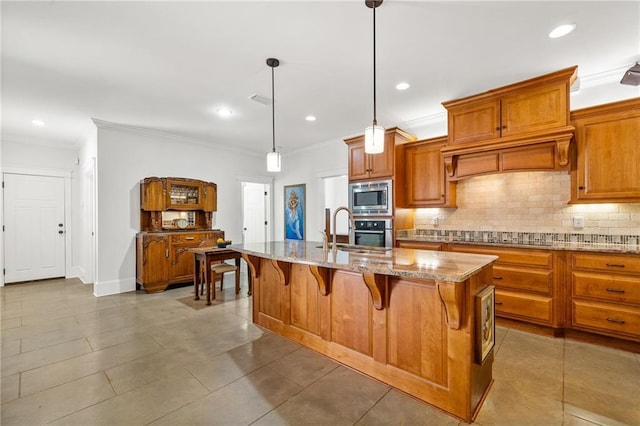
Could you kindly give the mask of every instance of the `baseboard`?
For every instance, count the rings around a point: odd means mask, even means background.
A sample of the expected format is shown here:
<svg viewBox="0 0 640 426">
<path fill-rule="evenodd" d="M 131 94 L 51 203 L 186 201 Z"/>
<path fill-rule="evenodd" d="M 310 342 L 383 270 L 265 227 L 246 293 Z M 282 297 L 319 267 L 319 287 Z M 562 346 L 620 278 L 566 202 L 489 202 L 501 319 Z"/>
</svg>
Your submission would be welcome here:
<svg viewBox="0 0 640 426">
<path fill-rule="evenodd" d="M 130 278 L 128 279 L 115 280 L 107 281 L 97 281 L 94 285 L 94 296 L 98 297 L 134 291 L 136 290 L 136 282 L 135 278 Z"/>
</svg>

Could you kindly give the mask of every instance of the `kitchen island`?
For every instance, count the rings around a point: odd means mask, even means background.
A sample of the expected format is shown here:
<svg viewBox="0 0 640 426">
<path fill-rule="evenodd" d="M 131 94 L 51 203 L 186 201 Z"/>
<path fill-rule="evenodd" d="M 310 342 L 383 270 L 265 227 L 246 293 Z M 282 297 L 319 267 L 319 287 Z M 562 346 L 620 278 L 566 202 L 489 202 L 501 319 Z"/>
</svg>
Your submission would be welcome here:
<svg viewBox="0 0 640 426">
<path fill-rule="evenodd" d="M 323 249 L 321 242 L 286 241 L 229 246 L 241 253 L 249 266 L 253 281 L 253 322 L 275 333 L 288 338 L 444 410 L 465 421 L 473 420 L 492 382 L 493 351 L 480 338 L 480 322 L 479 293 L 487 293 L 492 280 L 492 264 L 497 256 L 404 249 L 364 248 L 360 246 L 346 246 L 335 249 Z M 494 331 L 492 327 L 487 329 L 492 341 Z M 491 304 L 491 316 L 487 320 L 492 323 L 493 313 Z"/>
</svg>

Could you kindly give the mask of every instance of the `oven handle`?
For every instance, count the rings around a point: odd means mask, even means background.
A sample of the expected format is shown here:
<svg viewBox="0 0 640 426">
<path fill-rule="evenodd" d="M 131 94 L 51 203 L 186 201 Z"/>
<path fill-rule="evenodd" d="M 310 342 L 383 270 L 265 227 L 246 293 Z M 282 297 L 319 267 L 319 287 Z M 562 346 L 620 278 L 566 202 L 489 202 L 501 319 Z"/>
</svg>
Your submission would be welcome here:
<svg viewBox="0 0 640 426">
<path fill-rule="evenodd" d="M 384 230 L 378 231 L 358 230 L 353 231 L 356 233 L 373 234 L 384 234 L 385 231 Z"/>
</svg>

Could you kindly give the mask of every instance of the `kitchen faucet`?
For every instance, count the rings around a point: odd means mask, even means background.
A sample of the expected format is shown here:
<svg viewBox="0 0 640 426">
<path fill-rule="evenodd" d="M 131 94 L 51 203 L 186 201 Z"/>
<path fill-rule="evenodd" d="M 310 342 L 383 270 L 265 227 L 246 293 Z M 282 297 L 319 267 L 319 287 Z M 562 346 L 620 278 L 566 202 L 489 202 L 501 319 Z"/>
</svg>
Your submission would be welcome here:
<svg viewBox="0 0 640 426">
<path fill-rule="evenodd" d="M 333 227 L 332 234 L 333 232 L 332 248 L 336 249 L 336 241 L 337 237 L 336 232 L 336 217 L 338 212 L 342 210 L 346 211 L 348 214 L 350 228 L 349 226 L 349 244 L 354 244 L 354 238 L 352 237 L 352 233 L 355 228 L 355 225 L 353 215 L 350 209 L 344 206 L 336 208 L 333 214 Z"/>
</svg>

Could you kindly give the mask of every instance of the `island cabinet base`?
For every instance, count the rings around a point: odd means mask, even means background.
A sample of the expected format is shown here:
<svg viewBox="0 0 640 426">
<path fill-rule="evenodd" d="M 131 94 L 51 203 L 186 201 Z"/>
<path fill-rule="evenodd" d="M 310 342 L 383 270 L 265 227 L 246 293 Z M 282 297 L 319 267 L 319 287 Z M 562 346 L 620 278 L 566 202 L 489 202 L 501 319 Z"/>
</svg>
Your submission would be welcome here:
<svg viewBox="0 0 640 426">
<path fill-rule="evenodd" d="M 254 278 L 253 321 L 257 324 L 431 404 L 465 421 L 473 420 L 492 382 L 493 351 L 486 355 L 483 362 L 479 362 L 477 351 L 475 295 L 492 281 L 492 265 L 487 266 L 463 282 L 456 283 L 353 272 L 274 260 L 245 255 Z"/>
</svg>

